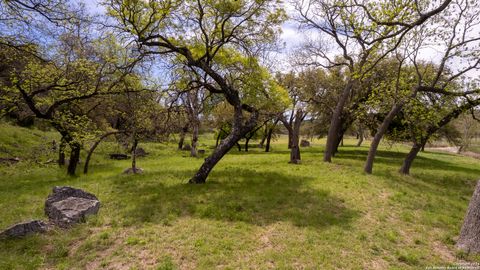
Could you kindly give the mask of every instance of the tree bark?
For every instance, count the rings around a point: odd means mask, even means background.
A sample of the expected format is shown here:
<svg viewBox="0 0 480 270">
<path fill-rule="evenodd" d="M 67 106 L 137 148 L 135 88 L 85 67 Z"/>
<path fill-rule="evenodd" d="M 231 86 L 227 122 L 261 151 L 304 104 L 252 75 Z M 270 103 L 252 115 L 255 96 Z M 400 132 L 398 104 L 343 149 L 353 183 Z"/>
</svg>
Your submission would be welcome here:
<svg viewBox="0 0 480 270">
<path fill-rule="evenodd" d="M 446 125 L 451 121 L 456 118 L 463 113 L 476 106 L 480 105 L 480 99 L 475 99 L 477 100 L 469 101 L 456 108 L 449 113 L 445 116 L 437 123 L 433 125 L 428 128 L 426 134 L 427 134 L 425 138 L 424 137 L 419 145 L 415 142 L 410 152 L 405 159 L 401 168 L 400 169 L 400 173 L 404 174 L 408 174 L 413 161 L 422 147 L 424 147 L 426 143 L 430 137 L 432 135 L 436 132 L 441 128 Z"/>
<path fill-rule="evenodd" d="M 295 114 L 295 118 L 291 118 L 289 122 L 283 118 L 281 120 L 287 130 L 288 130 L 289 136 L 290 159 L 289 163 L 298 164 L 301 162 L 300 148 L 299 146 L 300 134 L 300 130 L 301 124 L 306 115 L 303 111 L 299 109 Z"/>
<path fill-rule="evenodd" d="M 339 131 L 342 126 L 342 114 L 346 103 L 348 99 L 353 85 L 353 81 L 349 81 L 345 87 L 333 113 L 328 133 L 324 156 L 323 160 L 326 162 L 331 162 L 331 158 L 332 158 L 336 149 L 336 146 L 338 142 Z"/>
<path fill-rule="evenodd" d="M 65 152 L 66 142 L 64 137 L 62 137 L 59 146 L 59 152 L 58 165 L 60 166 L 64 166 L 65 164 Z"/>
<path fill-rule="evenodd" d="M 409 175 L 411 166 L 412 165 L 414 160 L 418 154 L 422 147 L 426 142 L 426 138 L 424 141 L 423 139 L 420 143 L 416 142 L 415 141 L 410 151 L 407 155 L 403 162 L 403 163 L 399 171 L 401 174 L 405 175 Z"/>
<path fill-rule="evenodd" d="M 132 148 L 132 167 L 131 165 L 133 173 L 135 174 L 137 173 L 136 158 L 136 151 L 138 143 L 138 139 L 134 138 Z"/>
<path fill-rule="evenodd" d="M 271 139 L 273 131 L 271 130 L 269 130 L 266 141 L 265 152 L 270 152 L 271 144 Z"/>
<path fill-rule="evenodd" d="M 480 253 L 480 181 L 478 181 L 471 199 L 468 207 L 460 233 L 460 235 L 456 244 L 457 248 L 465 251 L 468 253 Z"/>
<path fill-rule="evenodd" d="M 70 158 L 67 170 L 67 174 L 71 176 L 74 176 L 75 174 L 77 165 L 79 161 L 80 156 L 80 152 L 81 148 L 80 144 L 76 143 L 71 143 L 73 144 L 70 144 L 71 151 L 70 154 Z"/>
<path fill-rule="evenodd" d="M 205 161 L 197 172 L 194 177 L 189 180 L 189 183 L 198 184 L 206 183 L 206 179 L 213 168 L 233 146 L 235 146 L 247 131 L 243 132 L 240 130 L 233 130 L 225 139 L 221 141 L 217 148 L 216 147 L 212 154 L 205 159 Z"/>
<path fill-rule="evenodd" d="M 221 135 L 222 133 L 221 132 L 223 131 L 220 130 L 217 135 L 216 141 L 215 148 L 218 147 L 220 140 Z"/>
<path fill-rule="evenodd" d="M 364 134 L 363 127 L 361 127 L 360 126 L 359 131 L 357 135 L 358 142 L 357 142 L 356 146 L 359 147 L 362 145 L 364 138 Z"/>
<path fill-rule="evenodd" d="M 218 147 L 214 150 L 212 154 L 206 158 L 204 162 L 196 173 L 189 181 L 189 183 L 194 184 L 201 184 L 206 182 L 206 179 L 211 171 L 214 167 L 233 146 L 243 137 L 250 131 L 254 129 L 257 123 L 258 119 L 258 111 L 252 110 L 251 114 L 248 120 L 244 125 L 243 120 L 243 110 L 241 105 L 237 106 L 234 106 L 234 119 L 231 133 L 223 140 L 221 142 Z"/>
<path fill-rule="evenodd" d="M 381 124 L 378 128 L 374 137 L 371 143 L 366 161 L 364 168 L 364 172 L 368 174 L 372 174 L 374 160 L 376 155 L 379 144 L 381 141 L 389 126 L 395 117 L 401 110 L 403 106 L 404 102 L 399 102 L 394 104 L 389 112 Z"/>
<path fill-rule="evenodd" d="M 198 156 L 197 149 L 198 138 L 199 128 L 199 123 L 198 121 L 194 121 L 192 129 L 192 135 L 191 150 L 191 154 L 190 152 L 191 157 L 196 157 Z"/>
<path fill-rule="evenodd" d="M 288 149 L 291 149 L 293 145 L 293 135 L 291 130 L 289 129 L 287 129 L 288 133 Z"/>
<path fill-rule="evenodd" d="M 188 132 L 188 128 L 189 126 L 187 123 L 182 129 L 181 134 L 180 132 L 180 137 L 178 145 L 178 150 L 182 150 L 183 148 L 183 146 L 186 134 Z"/>
<path fill-rule="evenodd" d="M 89 151 L 85 160 L 84 169 L 83 173 L 86 174 L 88 173 L 89 163 L 92 155 L 95 150 L 101 142 L 102 141 L 107 137 L 111 135 L 117 134 L 123 132 L 117 131 L 112 131 L 114 132 L 110 132 L 106 133 L 99 138 L 92 146 L 89 150 Z"/>
<path fill-rule="evenodd" d="M 262 138 L 259 144 L 260 149 L 261 148 L 264 148 L 265 142 L 267 138 L 269 129 L 268 128 L 268 124 L 265 124 L 265 130 L 263 134 Z"/>
<path fill-rule="evenodd" d="M 277 118 L 274 123 L 273 126 L 268 129 L 266 141 L 265 152 L 270 152 L 271 144 L 271 139 L 273 135 L 273 133 L 277 124 L 278 124 L 279 119 Z"/>
</svg>

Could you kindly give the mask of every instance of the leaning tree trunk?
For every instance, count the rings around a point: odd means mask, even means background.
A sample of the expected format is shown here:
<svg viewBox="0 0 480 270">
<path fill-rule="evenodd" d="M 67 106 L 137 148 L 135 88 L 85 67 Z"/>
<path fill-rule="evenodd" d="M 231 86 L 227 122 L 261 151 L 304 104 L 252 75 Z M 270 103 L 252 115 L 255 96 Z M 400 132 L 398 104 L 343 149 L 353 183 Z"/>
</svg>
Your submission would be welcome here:
<svg viewBox="0 0 480 270">
<path fill-rule="evenodd" d="M 277 124 L 279 120 L 278 118 L 277 118 L 274 123 L 273 126 L 268 129 L 266 141 L 265 152 L 270 152 L 271 144 L 271 139 L 273 135 L 273 133 Z"/>
<path fill-rule="evenodd" d="M 71 151 L 70 154 L 70 158 L 67 170 L 67 174 L 71 176 L 74 176 L 76 171 L 76 168 L 80 158 L 80 152 L 81 148 L 80 144 L 76 143 L 71 143 L 73 144 L 70 144 Z"/>
<path fill-rule="evenodd" d="M 196 184 L 201 184 L 206 182 L 206 179 L 211 171 L 214 167 L 233 146 L 235 146 L 242 137 L 250 131 L 254 129 L 257 123 L 258 119 L 258 111 L 253 111 L 250 117 L 247 122 L 243 125 L 243 114 L 241 106 L 237 106 L 239 107 L 235 107 L 234 120 L 232 131 L 225 139 L 220 142 L 219 146 L 215 149 L 211 155 L 207 157 L 197 172 L 189 181 L 189 183 Z"/>
<path fill-rule="evenodd" d="M 456 244 L 456 247 L 469 253 L 480 253 L 480 181 L 478 181 L 468 207 L 466 215 L 461 230 L 460 235 Z"/>
<path fill-rule="evenodd" d="M 225 139 L 221 141 L 219 145 L 215 149 L 211 155 L 207 157 L 202 165 L 195 175 L 189 181 L 189 183 L 200 184 L 206 182 L 206 179 L 213 168 L 231 148 L 237 144 L 238 140 L 240 140 L 242 136 L 239 131 L 232 131 Z"/>
<path fill-rule="evenodd" d="M 66 142 L 64 137 L 62 137 L 59 146 L 59 152 L 58 165 L 60 166 L 64 166 L 65 164 L 65 154 Z"/>
<path fill-rule="evenodd" d="M 358 136 L 358 141 L 356 145 L 356 147 L 360 147 L 362 145 L 364 138 L 364 134 L 363 127 L 361 127 L 360 126 L 358 135 L 357 138 Z"/>
<path fill-rule="evenodd" d="M 117 134 L 123 132 L 117 131 L 112 131 L 114 132 L 110 132 L 106 133 L 99 138 L 92 146 L 89 151 L 85 160 L 84 170 L 83 173 L 86 174 L 88 173 L 89 163 L 92 155 L 95 150 L 101 142 L 102 140 L 111 135 Z"/>
<path fill-rule="evenodd" d="M 190 152 L 191 157 L 197 157 L 197 147 L 198 141 L 199 125 L 197 121 L 194 121 L 192 129 L 192 135 L 191 150 L 191 154 Z"/>
<path fill-rule="evenodd" d="M 334 150 L 333 155 L 332 154 L 333 158 L 338 152 L 338 148 L 341 146 L 343 146 L 343 132 L 338 135 Z"/>
<path fill-rule="evenodd" d="M 410 174 L 410 169 L 413 162 L 416 157 L 424 144 L 426 143 L 427 139 L 422 139 L 421 143 L 415 142 L 414 143 L 410 151 L 405 158 L 401 167 L 399 171 L 401 174 L 408 175 Z"/>
<path fill-rule="evenodd" d="M 270 152 L 271 144 L 271 140 L 273 133 L 274 128 L 270 128 L 272 129 L 269 129 L 266 140 L 265 151 L 266 152 Z"/>
<path fill-rule="evenodd" d="M 336 150 L 336 146 L 338 145 L 339 141 L 338 139 L 339 135 L 339 131 L 342 127 L 342 114 L 346 103 L 349 97 L 353 83 L 351 80 L 345 87 L 341 96 L 337 104 L 333 113 L 328 133 L 324 156 L 323 160 L 326 162 L 331 162 L 331 158 L 333 157 Z"/>
<path fill-rule="evenodd" d="M 399 113 L 403 106 L 403 102 L 395 103 L 385 118 L 382 123 L 378 128 L 374 137 L 371 143 L 366 162 L 364 168 L 364 172 L 368 174 L 372 174 L 374 160 L 377 152 L 378 147 L 383 137 L 394 118 Z"/>
</svg>

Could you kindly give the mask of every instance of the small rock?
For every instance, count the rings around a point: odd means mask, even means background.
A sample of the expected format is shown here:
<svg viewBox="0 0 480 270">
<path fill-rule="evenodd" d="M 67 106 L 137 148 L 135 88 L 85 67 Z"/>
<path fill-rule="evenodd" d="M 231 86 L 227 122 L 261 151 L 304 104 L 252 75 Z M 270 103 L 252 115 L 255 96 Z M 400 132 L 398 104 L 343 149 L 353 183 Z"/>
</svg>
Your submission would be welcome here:
<svg viewBox="0 0 480 270">
<path fill-rule="evenodd" d="M 182 150 L 187 151 L 191 151 L 191 145 L 187 143 L 187 144 L 184 145 L 182 149 Z"/>
<path fill-rule="evenodd" d="M 300 146 L 303 147 L 310 147 L 310 142 L 307 140 L 301 140 Z"/>
<path fill-rule="evenodd" d="M 2 232 L 0 234 L 0 238 L 8 238 L 23 237 L 30 234 L 35 233 L 43 233 L 47 231 L 48 230 L 48 226 L 44 221 L 38 220 L 32 220 L 34 221 L 25 222 L 16 224 L 8 228 Z"/>
<path fill-rule="evenodd" d="M 135 154 L 138 157 L 144 157 L 148 155 L 148 154 L 143 148 L 139 147 L 137 149 L 136 147 Z"/>
<path fill-rule="evenodd" d="M 111 153 L 113 154 L 109 154 L 110 158 L 111 159 L 120 160 L 124 160 L 129 159 L 129 156 L 125 154 L 115 153 Z"/>
<path fill-rule="evenodd" d="M 136 169 L 135 173 L 132 168 L 129 168 L 127 169 L 122 173 L 127 174 L 140 174 L 144 172 L 144 170 L 140 168 L 136 168 Z"/>
<path fill-rule="evenodd" d="M 96 196 L 83 190 L 70 187 L 54 187 L 52 192 L 48 197 L 45 203 L 45 213 L 49 218 L 52 223 L 60 227 L 68 227 L 74 224 L 85 221 L 85 217 L 92 214 L 96 214 L 99 210 L 100 204 Z"/>
<path fill-rule="evenodd" d="M 14 158 L 0 158 L 0 163 L 7 164 L 11 164 L 18 163 L 20 160 L 20 158 L 16 157 Z"/>
</svg>

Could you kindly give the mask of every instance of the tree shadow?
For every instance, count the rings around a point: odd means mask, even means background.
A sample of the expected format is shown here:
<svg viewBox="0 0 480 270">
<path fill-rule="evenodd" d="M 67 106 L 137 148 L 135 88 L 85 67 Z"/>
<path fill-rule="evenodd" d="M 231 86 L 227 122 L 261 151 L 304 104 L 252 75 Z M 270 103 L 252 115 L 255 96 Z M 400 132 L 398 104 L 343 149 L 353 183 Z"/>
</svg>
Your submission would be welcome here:
<svg viewBox="0 0 480 270">
<path fill-rule="evenodd" d="M 374 166 L 373 175 L 378 176 L 386 181 L 386 183 L 396 190 L 401 187 L 415 193 L 423 193 L 438 196 L 452 195 L 456 196 L 463 195 L 469 195 L 476 181 L 480 176 L 480 167 L 466 166 L 456 163 L 454 159 L 450 162 L 443 160 L 434 158 L 426 157 L 422 153 L 415 159 L 410 176 L 401 175 L 398 171 L 405 157 L 406 153 L 381 150 L 379 151 L 374 164 L 381 164 L 385 166 Z M 340 160 L 353 160 L 365 162 L 366 156 L 368 150 L 356 149 L 343 149 L 336 158 Z"/>
<path fill-rule="evenodd" d="M 437 169 L 461 172 L 465 172 L 475 174 L 480 174 L 480 168 L 476 169 L 469 167 L 461 166 L 453 162 L 448 162 L 441 160 L 433 158 L 426 157 L 420 153 L 415 159 L 412 168 L 418 170 L 424 169 L 425 170 L 439 170 Z M 383 164 L 388 165 L 395 166 L 399 169 L 404 159 L 407 154 L 403 152 L 396 152 L 385 150 L 378 150 L 376 155 L 374 164 Z M 355 160 L 365 162 L 368 153 L 368 149 L 341 149 L 341 151 L 336 154 L 335 158 L 340 160 L 345 159 Z M 433 154 L 437 154 L 436 152 Z"/>
<path fill-rule="evenodd" d="M 139 186 L 127 178 L 117 178 L 114 182 L 116 204 L 120 203 L 120 214 L 127 223 L 136 224 L 145 222 L 160 223 L 185 216 L 225 221 L 243 222 L 261 226 L 279 222 L 289 222 L 295 226 L 320 228 L 334 225 L 345 227 L 349 226 L 351 220 L 358 216 L 357 212 L 346 207 L 342 199 L 332 195 L 328 191 L 312 189 L 305 184 L 314 178 L 300 179 L 295 177 L 274 172 L 258 172 L 253 170 L 233 168 L 230 167 L 213 173 L 206 184 L 200 185 L 177 184 L 169 186 L 156 181 L 145 181 Z M 175 175 L 184 179 L 192 174 L 187 170 L 183 176 Z"/>
</svg>

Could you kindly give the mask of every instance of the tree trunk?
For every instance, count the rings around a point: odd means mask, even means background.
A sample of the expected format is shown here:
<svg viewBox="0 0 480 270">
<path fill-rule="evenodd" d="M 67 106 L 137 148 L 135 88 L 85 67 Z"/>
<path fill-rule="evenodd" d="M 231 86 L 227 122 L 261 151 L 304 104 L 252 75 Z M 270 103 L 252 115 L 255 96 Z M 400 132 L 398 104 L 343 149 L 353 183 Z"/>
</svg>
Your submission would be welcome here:
<svg viewBox="0 0 480 270">
<path fill-rule="evenodd" d="M 336 139 L 336 142 L 334 150 L 332 157 L 334 157 L 338 151 L 339 146 L 342 144 L 344 133 L 346 130 L 342 129 L 339 133 Z"/>
<path fill-rule="evenodd" d="M 243 122 L 243 114 L 242 107 L 243 106 L 239 105 L 234 107 L 234 120 L 231 133 L 225 138 L 213 152 L 210 156 L 207 157 L 197 172 L 189 181 L 189 183 L 196 184 L 201 184 L 206 182 L 206 179 L 211 171 L 214 167 L 233 146 L 243 137 L 250 131 L 254 129 L 257 123 L 258 119 L 258 111 L 252 111 L 250 117 L 244 125 Z"/>
<path fill-rule="evenodd" d="M 220 130 L 217 136 L 216 141 L 215 148 L 218 147 L 220 140 L 221 135 L 221 131 Z"/>
<path fill-rule="evenodd" d="M 346 103 L 349 97 L 353 83 L 352 81 L 349 81 L 347 85 L 346 85 L 333 113 L 328 133 L 324 156 L 323 160 L 326 162 L 331 162 L 331 159 L 335 152 L 338 141 L 339 131 L 342 126 L 342 114 Z"/>
<path fill-rule="evenodd" d="M 279 120 L 278 118 L 277 118 L 274 123 L 272 127 L 269 128 L 267 134 L 266 143 L 265 152 L 270 152 L 271 144 L 271 139 L 273 135 L 273 133 L 277 124 Z"/>
<path fill-rule="evenodd" d="M 178 150 L 182 150 L 183 148 L 183 146 L 186 134 L 188 132 L 188 128 L 189 126 L 187 123 L 182 129 L 181 134 L 180 132 L 180 137 L 178 145 Z"/>
<path fill-rule="evenodd" d="M 191 151 L 191 157 L 197 157 L 197 145 L 198 141 L 199 123 L 196 121 L 194 121 L 192 129 L 192 134 Z"/>
<path fill-rule="evenodd" d="M 237 140 L 236 145 L 238 149 L 238 151 L 242 152 L 240 151 L 242 151 L 242 147 L 241 146 L 238 142 Z"/>
<path fill-rule="evenodd" d="M 299 144 L 300 136 L 300 130 L 301 124 L 306 114 L 304 114 L 302 110 L 297 110 L 293 119 L 292 117 L 288 123 L 286 119 L 281 119 L 281 120 L 285 127 L 288 131 L 289 135 L 289 148 L 291 149 L 290 154 L 290 159 L 289 163 L 299 164 L 301 160 Z"/>
<path fill-rule="evenodd" d="M 95 150 L 101 142 L 102 140 L 111 135 L 117 134 L 122 132 L 116 131 L 112 132 L 110 132 L 106 133 L 99 138 L 92 146 L 89 151 L 85 160 L 84 169 L 83 173 L 86 174 L 88 173 L 89 163 L 92 155 Z"/>
<path fill-rule="evenodd" d="M 267 138 L 269 129 L 268 128 L 268 124 L 265 124 L 265 130 L 263 134 L 262 138 L 259 144 L 260 149 L 261 148 L 264 148 L 265 142 Z"/>
<path fill-rule="evenodd" d="M 241 139 L 242 135 L 238 132 L 232 132 L 223 140 L 220 143 L 215 149 L 212 154 L 205 159 L 205 161 L 195 175 L 189 181 L 189 183 L 198 184 L 205 183 L 206 179 L 213 168 L 231 148 Z"/>
<path fill-rule="evenodd" d="M 137 172 L 136 159 L 136 151 L 138 143 L 138 140 L 135 138 L 133 141 L 132 149 L 131 154 L 132 152 L 132 165 L 131 167 L 134 174 L 138 173 Z"/>
<path fill-rule="evenodd" d="M 270 152 L 271 139 L 273 134 L 273 128 L 269 129 L 266 140 L 265 152 Z"/>
<path fill-rule="evenodd" d="M 64 137 L 62 137 L 62 138 L 59 145 L 59 152 L 58 165 L 60 166 L 64 166 L 65 164 L 65 154 L 66 142 Z"/>
<path fill-rule="evenodd" d="M 457 248 L 465 251 L 468 253 L 480 253 L 480 181 L 478 181 L 471 199 L 469 204 L 465 218 L 460 233 L 460 235 L 456 244 Z"/>
<path fill-rule="evenodd" d="M 426 140 L 422 140 L 420 143 L 414 142 L 414 143 L 410 151 L 404 160 L 399 172 L 402 174 L 407 175 L 409 175 L 411 166 L 414 160 L 418 154 L 424 144 L 425 144 Z"/>
<path fill-rule="evenodd" d="M 247 137 L 246 139 L 245 146 L 245 152 L 248 152 L 248 150 L 250 138 Z"/>
<path fill-rule="evenodd" d="M 300 149 L 299 144 L 299 134 L 296 132 L 294 132 L 292 139 L 292 145 L 290 155 L 290 161 L 289 163 L 295 164 L 299 164 L 301 161 Z"/>
<path fill-rule="evenodd" d="M 81 148 L 80 144 L 76 143 L 71 143 L 73 144 L 70 144 L 71 151 L 70 154 L 70 158 L 67 170 L 67 174 L 71 176 L 74 176 L 75 174 L 77 165 L 79 161 L 80 156 L 80 152 Z"/>
<path fill-rule="evenodd" d="M 381 124 L 378 128 L 374 137 L 371 143 L 370 147 L 364 168 L 364 173 L 371 174 L 373 169 L 373 165 L 377 150 L 380 142 L 387 130 L 389 126 L 397 114 L 399 113 L 403 106 L 403 102 L 394 104 L 389 112 Z"/>
<path fill-rule="evenodd" d="M 356 146 L 359 147 L 362 145 L 364 138 L 364 134 L 363 127 L 360 127 L 359 130 L 359 134 L 358 132 L 357 137 L 358 141 Z"/>
<path fill-rule="evenodd" d="M 289 129 L 287 129 L 288 133 L 288 149 L 291 149 L 293 145 L 293 135 L 291 130 Z"/>
</svg>

